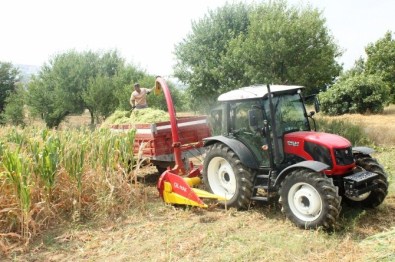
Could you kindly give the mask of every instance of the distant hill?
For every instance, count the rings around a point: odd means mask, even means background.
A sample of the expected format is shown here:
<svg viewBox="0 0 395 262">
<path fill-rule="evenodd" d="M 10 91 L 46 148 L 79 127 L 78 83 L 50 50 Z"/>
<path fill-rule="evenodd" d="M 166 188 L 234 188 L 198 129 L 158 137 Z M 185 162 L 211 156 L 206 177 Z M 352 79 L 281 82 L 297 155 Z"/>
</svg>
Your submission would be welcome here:
<svg viewBox="0 0 395 262">
<path fill-rule="evenodd" d="M 28 65 L 18 64 L 14 66 L 19 69 L 21 73 L 22 77 L 22 82 L 28 82 L 30 79 L 32 75 L 37 75 L 40 69 L 40 66 L 32 65 Z"/>
</svg>

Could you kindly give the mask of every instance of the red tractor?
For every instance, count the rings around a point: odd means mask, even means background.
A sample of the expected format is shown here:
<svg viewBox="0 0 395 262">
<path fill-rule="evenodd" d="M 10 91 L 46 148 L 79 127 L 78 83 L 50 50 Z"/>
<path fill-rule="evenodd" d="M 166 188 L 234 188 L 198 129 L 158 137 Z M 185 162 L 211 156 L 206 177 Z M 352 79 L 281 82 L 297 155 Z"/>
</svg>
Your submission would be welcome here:
<svg viewBox="0 0 395 262">
<path fill-rule="evenodd" d="M 388 186 L 387 175 L 380 164 L 370 154 L 375 150 L 365 147 L 353 147 L 348 140 L 337 135 L 312 131 L 310 117 L 315 129 L 314 112 L 306 112 L 304 97 L 301 94 L 302 86 L 261 85 L 234 90 L 219 96 L 220 107 L 213 111 L 214 118 L 220 127 L 221 135 L 205 139 L 206 153 L 204 161 L 203 178 L 210 191 L 217 195 L 225 197 L 227 206 L 242 209 L 248 208 L 251 201 L 268 201 L 271 197 L 279 196 L 279 201 L 285 214 L 293 223 L 302 228 L 333 227 L 340 212 L 342 199 L 350 204 L 365 207 L 376 207 L 382 203 L 387 194 Z M 314 97 L 315 112 L 319 111 L 318 99 Z"/>
<path fill-rule="evenodd" d="M 167 203 L 185 204 L 205 207 L 200 198 L 217 198 L 222 204 L 239 209 L 247 209 L 252 201 L 268 201 L 279 196 L 279 201 L 285 214 L 293 223 L 302 228 L 333 228 L 340 213 L 342 199 L 350 204 L 365 207 L 375 207 L 381 204 L 387 195 L 388 187 L 387 175 L 380 164 L 370 155 L 374 150 L 366 147 L 353 147 L 348 140 L 337 135 L 313 131 L 311 126 L 313 122 L 315 131 L 314 112 L 307 113 L 301 86 L 262 85 L 242 88 L 220 95 L 218 99 L 220 105 L 212 111 L 213 127 L 220 135 L 204 138 L 206 150 L 202 173 L 204 182 L 212 195 L 192 187 L 199 183 L 200 167 L 186 173 L 179 155 L 176 118 L 175 113 L 170 111 L 172 123 L 174 151 L 177 166 L 164 172 L 158 181 L 158 188 L 162 197 Z M 158 89 L 162 88 L 167 89 L 165 82 L 159 78 L 156 83 Z M 169 91 L 165 92 L 169 110 L 173 107 Z M 314 97 L 315 112 L 319 111 L 319 101 Z"/>
</svg>

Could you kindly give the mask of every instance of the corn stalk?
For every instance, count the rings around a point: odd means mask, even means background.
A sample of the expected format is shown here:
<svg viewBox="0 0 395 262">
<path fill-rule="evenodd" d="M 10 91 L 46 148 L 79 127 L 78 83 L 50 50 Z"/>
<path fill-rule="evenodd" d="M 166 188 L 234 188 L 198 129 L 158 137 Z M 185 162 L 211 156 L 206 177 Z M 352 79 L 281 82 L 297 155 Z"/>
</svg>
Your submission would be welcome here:
<svg viewBox="0 0 395 262">
<path fill-rule="evenodd" d="M 119 149 L 119 151 L 120 155 L 118 160 L 125 170 L 132 170 L 134 163 L 134 151 L 134 146 L 135 130 L 133 129 L 127 133 L 123 136 L 121 138 Z"/>
<path fill-rule="evenodd" d="M 47 195 L 49 202 L 51 198 L 51 193 L 55 183 L 55 176 L 59 166 L 60 162 L 60 149 L 61 145 L 60 141 L 58 137 L 50 136 L 47 140 L 45 144 L 41 155 L 40 156 L 40 161 L 39 165 L 40 165 L 42 171 L 40 175 L 44 183 Z"/>
<path fill-rule="evenodd" d="M 29 212 L 31 207 L 31 193 L 30 164 L 28 158 L 19 152 L 19 150 L 13 151 L 6 149 L 3 155 L 2 164 L 5 171 L 4 172 L 8 180 L 14 187 L 16 195 L 19 201 L 19 205 L 21 210 L 21 235 L 26 242 L 28 242 L 30 233 L 29 230 L 30 216 Z"/>
<path fill-rule="evenodd" d="M 7 138 L 8 142 L 14 143 L 18 145 L 20 147 L 18 148 L 22 148 L 24 144 L 25 144 L 27 140 L 25 135 L 14 128 L 7 134 Z"/>
<path fill-rule="evenodd" d="M 81 206 L 82 184 L 83 171 L 85 155 L 87 147 L 85 140 L 78 143 L 72 143 L 67 149 L 64 153 L 63 164 L 70 177 L 77 182 L 78 196 L 78 200 L 77 204 L 78 206 L 78 210 L 80 213 Z"/>
</svg>

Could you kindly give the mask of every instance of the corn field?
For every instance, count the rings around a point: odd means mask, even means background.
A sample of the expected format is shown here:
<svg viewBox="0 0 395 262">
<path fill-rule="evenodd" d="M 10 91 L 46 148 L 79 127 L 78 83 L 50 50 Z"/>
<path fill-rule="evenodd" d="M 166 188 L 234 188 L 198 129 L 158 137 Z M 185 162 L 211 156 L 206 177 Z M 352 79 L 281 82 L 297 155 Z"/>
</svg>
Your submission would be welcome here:
<svg viewBox="0 0 395 262">
<path fill-rule="evenodd" d="M 107 129 L 99 129 L 92 132 L 88 129 L 60 131 L 45 129 L 31 128 L 19 129 L 11 127 L 1 128 L 0 136 L 0 251 L 6 252 L 11 249 L 27 247 L 31 239 L 40 232 L 59 221 L 79 221 L 97 216 L 113 216 L 121 214 L 124 210 L 137 202 L 141 192 L 139 185 L 130 183 L 135 180 L 133 148 L 134 132 L 113 134 Z"/>
</svg>

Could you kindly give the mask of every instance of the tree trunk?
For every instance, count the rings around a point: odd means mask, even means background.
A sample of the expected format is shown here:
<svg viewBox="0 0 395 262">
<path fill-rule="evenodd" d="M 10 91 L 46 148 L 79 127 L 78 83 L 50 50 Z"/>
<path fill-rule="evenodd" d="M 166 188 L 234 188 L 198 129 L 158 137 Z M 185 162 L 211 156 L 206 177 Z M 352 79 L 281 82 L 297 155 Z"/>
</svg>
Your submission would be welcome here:
<svg viewBox="0 0 395 262">
<path fill-rule="evenodd" d="M 89 111 L 91 118 L 91 125 L 92 127 L 95 123 L 95 119 L 93 110 L 89 109 L 87 110 Z"/>
</svg>

